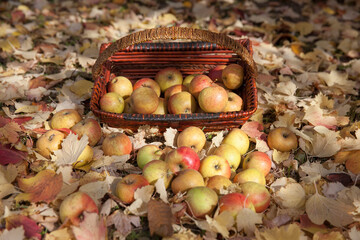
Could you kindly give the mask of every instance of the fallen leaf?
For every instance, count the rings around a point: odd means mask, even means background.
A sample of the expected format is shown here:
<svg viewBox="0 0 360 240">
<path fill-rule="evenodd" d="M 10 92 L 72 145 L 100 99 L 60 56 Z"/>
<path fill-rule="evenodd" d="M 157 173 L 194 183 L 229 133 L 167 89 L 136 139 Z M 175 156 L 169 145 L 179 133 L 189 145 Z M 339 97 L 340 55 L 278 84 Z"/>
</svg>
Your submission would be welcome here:
<svg viewBox="0 0 360 240">
<path fill-rule="evenodd" d="M 254 121 L 248 121 L 241 127 L 241 131 L 242 130 L 250 137 L 256 139 L 260 139 L 265 140 L 266 133 L 265 135 L 264 131 L 263 133 L 264 127 L 260 122 Z"/>
<path fill-rule="evenodd" d="M 292 219 L 292 217 L 286 214 L 280 214 L 274 218 L 270 220 L 264 218 L 263 222 L 265 227 L 266 226 L 268 228 L 280 227 L 281 226 L 290 223 Z"/>
<path fill-rule="evenodd" d="M 155 235 L 154 234 L 158 235 L 162 237 L 169 237 L 173 235 L 174 231 L 172 225 L 174 219 L 169 205 L 160 200 L 156 200 L 152 199 L 148 202 L 148 213 L 147 215 L 149 223 L 149 227 L 151 236 Z"/>
<path fill-rule="evenodd" d="M 155 186 L 156 192 L 159 193 L 160 197 L 160 198 L 163 202 L 168 203 L 167 193 L 165 185 L 164 178 L 159 178 L 156 182 L 154 186 Z"/>
<path fill-rule="evenodd" d="M 290 153 L 291 152 L 281 152 L 275 149 L 273 150 L 272 159 L 273 161 L 278 164 L 282 163 L 284 161 L 289 159 Z"/>
<path fill-rule="evenodd" d="M 59 229 L 53 231 L 48 234 L 45 235 L 45 240 L 65 240 L 74 239 L 74 236 L 71 230 L 67 227 Z"/>
<path fill-rule="evenodd" d="M 304 214 L 302 215 L 300 215 L 300 222 L 299 226 L 300 226 L 302 230 L 309 232 L 313 234 L 317 232 L 321 232 L 324 233 L 328 232 L 327 227 L 323 224 L 319 225 L 312 222 L 311 221 L 308 216 L 309 215 Z"/>
<path fill-rule="evenodd" d="M 170 127 L 166 129 L 166 130 L 163 134 L 163 135 L 165 139 L 165 143 L 163 143 L 167 146 L 176 148 L 175 147 L 176 145 L 175 138 L 178 132 L 177 129 L 175 129 Z"/>
<path fill-rule="evenodd" d="M 255 232 L 255 236 L 257 240 L 272 240 L 287 239 L 291 239 L 306 240 L 308 239 L 305 235 L 304 233 L 297 224 L 288 224 L 290 225 L 285 225 L 279 228 L 276 227 L 271 229 L 266 229 L 263 231 L 256 230 Z"/>
<path fill-rule="evenodd" d="M 75 82 L 71 87 L 70 85 L 70 90 L 74 93 L 80 97 L 81 97 L 87 94 L 91 94 L 94 83 L 84 79 L 82 79 L 75 81 Z M 90 95 L 89 96 L 90 98 Z"/>
<path fill-rule="evenodd" d="M 27 153 L 14 149 L 12 149 L 8 146 L 10 145 L 4 145 L 0 144 L 0 163 L 1 165 L 14 164 L 18 163 L 21 161 L 26 159 L 27 155 Z"/>
<path fill-rule="evenodd" d="M 25 234 L 24 227 L 22 226 L 18 226 L 20 227 L 15 227 L 11 229 L 10 230 L 6 229 L 2 232 L 0 236 L 0 240 L 23 240 L 25 238 Z"/>
<path fill-rule="evenodd" d="M 22 226 L 25 232 L 26 239 L 27 238 L 32 238 L 41 239 L 41 229 L 34 220 L 22 215 L 12 215 L 6 218 L 6 229 L 9 230 Z"/>
<path fill-rule="evenodd" d="M 340 232 L 336 231 L 332 231 L 327 233 L 320 232 L 316 232 L 313 236 L 313 240 L 345 240 L 345 238 Z"/>
<path fill-rule="evenodd" d="M 256 224 L 262 224 L 263 222 L 263 214 L 261 213 L 257 213 L 252 210 L 248 208 L 242 208 L 238 213 L 236 217 L 236 226 L 238 231 L 244 230 L 247 236 L 254 236 L 254 233 L 257 228 L 256 229 Z"/>
<path fill-rule="evenodd" d="M 335 167 L 330 169 L 326 169 L 322 164 L 318 162 L 313 162 L 311 163 L 308 161 L 306 162 L 300 166 L 299 174 L 301 178 L 301 180 L 307 183 L 312 183 L 317 181 L 323 177 L 327 176 L 329 174 L 336 172 L 336 171 Z"/>
<path fill-rule="evenodd" d="M 355 240 L 360 239 L 360 231 L 358 230 L 357 230 L 356 226 L 353 227 L 349 230 L 351 231 L 348 231 L 350 239 L 353 240 Z"/>
<path fill-rule="evenodd" d="M 228 211 L 224 211 L 218 215 L 213 218 L 212 218 L 207 215 L 205 217 L 207 218 L 204 220 L 194 220 L 196 225 L 201 229 L 212 233 L 220 233 L 223 237 L 228 238 L 229 236 L 229 231 L 233 226 L 235 224 L 235 220 L 231 213 Z"/>
<path fill-rule="evenodd" d="M 274 193 L 274 199 L 282 208 L 295 209 L 299 209 L 303 207 L 305 203 L 306 197 L 305 191 L 299 183 L 289 183 L 282 187 Z"/>
<path fill-rule="evenodd" d="M 141 188 L 139 188 L 135 191 L 134 196 L 135 201 L 129 206 L 125 209 L 125 213 L 132 213 L 136 215 L 141 215 L 147 213 L 147 204 L 150 200 L 154 191 L 154 187 L 153 185 L 149 185 Z"/>
<path fill-rule="evenodd" d="M 84 217 L 82 222 L 81 220 L 79 227 L 73 226 L 72 227 L 73 232 L 75 236 L 76 240 L 91 240 L 95 239 L 100 240 L 106 240 L 107 238 L 107 229 L 105 223 L 105 219 L 102 217 L 98 217 L 100 216 L 96 213 L 91 213 L 85 212 L 83 213 Z"/>
<path fill-rule="evenodd" d="M 115 212 L 110 215 L 107 219 L 107 226 L 109 226 L 114 225 L 116 229 L 120 234 L 122 236 L 126 237 L 132 231 L 134 227 L 140 227 L 141 225 L 140 217 L 138 216 L 124 214 L 122 211 L 116 210 Z"/>
<path fill-rule="evenodd" d="M 96 182 L 91 182 L 81 186 L 78 190 L 86 193 L 94 200 L 98 207 L 100 205 L 101 201 L 101 200 L 110 189 L 110 186 L 108 182 L 106 181 L 94 181 Z"/>
</svg>

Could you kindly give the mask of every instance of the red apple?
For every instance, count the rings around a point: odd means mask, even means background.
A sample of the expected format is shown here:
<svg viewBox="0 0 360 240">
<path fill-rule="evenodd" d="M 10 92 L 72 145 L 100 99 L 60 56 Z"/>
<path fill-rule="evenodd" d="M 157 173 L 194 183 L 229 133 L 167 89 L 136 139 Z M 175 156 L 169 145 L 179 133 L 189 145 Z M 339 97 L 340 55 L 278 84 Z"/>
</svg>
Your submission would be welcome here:
<svg viewBox="0 0 360 240">
<path fill-rule="evenodd" d="M 41 155 L 46 158 L 50 159 L 50 155 L 56 150 L 60 149 L 61 148 L 61 144 L 64 138 L 65 138 L 65 134 L 57 130 L 50 130 L 45 133 L 39 137 L 36 143 L 36 151 Z"/>
<path fill-rule="evenodd" d="M 270 172 L 271 167 L 271 163 L 272 163 L 270 158 L 266 153 L 257 151 L 255 151 L 250 153 L 245 157 L 245 158 L 242 164 L 242 168 L 245 169 L 251 168 L 255 168 L 258 170 L 265 176 Z"/>
<path fill-rule="evenodd" d="M 150 114 L 154 112 L 157 108 L 159 104 L 159 98 L 156 93 L 152 88 L 145 87 L 141 87 L 134 90 L 130 97 L 130 104 L 133 110 L 138 113 L 143 114 Z"/>
<path fill-rule="evenodd" d="M 198 127 L 194 126 L 191 126 L 184 129 L 184 130 L 180 132 L 177 138 L 177 147 L 180 147 L 185 146 L 190 147 L 197 152 L 200 152 L 203 148 L 206 142 L 206 137 L 203 131 Z"/>
<path fill-rule="evenodd" d="M 248 151 L 250 144 L 249 138 L 247 134 L 245 132 L 238 128 L 234 128 L 226 135 L 222 142 L 222 143 L 229 144 L 237 148 L 241 155 L 243 155 Z"/>
<path fill-rule="evenodd" d="M 211 86 L 212 82 L 212 81 L 208 76 L 204 75 L 196 75 L 191 81 L 189 85 L 189 92 L 197 99 L 201 91 L 202 90 L 206 88 Z"/>
<path fill-rule="evenodd" d="M 247 182 L 255 182 L 264 185 L 266 184 L 266 180 L 264 175 L 258 170 L 254 168 L 251 168 L 243 170 L 235 175 L 233 179 L 233 183 L 239 183 L 241 184 Z"/>
<path fill-rule="evenodd" d="M 183 80 L 183 77 L 181 72 L 177 69 L 173 67 L 169 67 L 164 69 L 163 69 L 158 72 L 155 77 L 155 81 L 159 84 L 160 87 L 162 92 L 164 92 L 170 87 L 175 85 L 182 84 Z"/>
<path fill-rule="evenodd" d="M 161 92 L 161 90 L 159 84 L 157 82 L 150 78 L 142 78 L 135 82 L 134 86 L 133 87 L 134 90 L 139 88 L 140 87 L 147 87 L 153 89 L 156 93 L 158 97 L 160 96 Z"/>
<path fill-rule="evenodd" d="M 50 123 L 50 127 L 53 129 L 69 128 L 67 129 L 69 129 L 77 123 L 81 121 L 82 119 L 81 115 L 74 109 L 63 109 L 63 110 L 56 112 L 51 119 Z"/>
<path fill-rule="evenodd" d="M 242 66 L 237 64 L 231 64 L 227 66 L 222 70 L 222 79 L 225 86 L 229 89 L 233 90 L 238 88 L 242 85 L 244 76 L 244 70 Z"/>
<path fill-rule="evenodd" d="M 61 221 L 64 222 L 67 218 L 74 225 L 78 226 L 79 225 L 81 221 L 81 217 L 83 214 L 83 212 L 96 213 L 98 213 L 98 209 L 95 202 L 94 201 L 90 196 L 83 192 L 76 192 L 66 197 L 62 202 L 59 209 L 60 217 Z"/>
<path fill-rule="evenodd" d="M 240 111 L 242 109 L 243 101 L 241 97 L 235 93 L 233 92 L 228 92 L 228 101 L 223 111 L 225 112 L 229 112 Z"/>
<path fill-rule="evenodd" d="M 252 202 L 244 195 L 240 193 L 230 193 L 221 197 L 219 201 L 219 213 L 221 213 L 224 211 L 229 211 L 232 215 L 235 218 L 240 210 L 244 208 L 248 208 L 254 211 L 255 211 L 255 209 Z"/>
<path fill-rule="evenodd" d="M 124 99 L 128 98 L 131 94 L 133 90 L 133 87 L 131 81 L 127 78 L 123 76 L 118 76 L 114 78 L 108 83 L 108 92 L 115 92 L 117 93 Z"/>
<path fill-rule="evenodd" d="M 164 179 L 165 187 L 167 188 L 170 184 L 171 181 L 173 177 L 173 173 L 169 168 L 169 166 L 167 162 L 160 160 L 153 160 L 149 162 L 144 166 L 142 171 L 144 176 L 150 184 L 154 184 L 158 181 L 157 180 L 161 178 Z"/>
<path fill-rule="evenodd" d="M 216 191 L 218 195 L 219 193 L 220 195 L 220 189 L 225 188 L 231 185 L 232 183 L 230 179 L 224 176 L 220 175 L 215 175 L 213 176 L 208 178 L 207 177 L 205 181 L 206 187 L 210 188 Z"/>
<path fill-rule="evenodd" d="M 200 108 L 206 112 L 211 112 L 213 113 L 222 112 L 226 106 L 226 105 L 228 101 L 228 95 L 225 89 L 221 87 L 217 86 L 213 86 L 205 88 L 201 91 L 198 97 L 198 101 Z"/>
<path fill-rule="evenodd" d="M 102 136 L 102 130 L 100 125 L 97 120 L 96 120 L 92 118 L 88 118 L 83 120 L 82 120 L 73 126 L 71 129 L 74 132 L 81 138 L 83 135 L 87 135 L 88 137 L 89 144 L 90 146 L 94 146 L 98 143 Z"/>
<path fill-rule="evenodd" d="M 146 145 L 140 148 L 137 153 L 137 163 L 139 168 L 143 169 L 144 165 L 153 160 L 158 160 L 162 158 L 163 156 L 163 152 L 159 147 L 155 145 L 149 144 L 150 145 Z"/>
<path fill-rule="evenodd" d="M 194 98 L 189 92 L 180 92 L 171 96 L 168 101 L 168 112 L 172 114 L 190 114 L 196 112 L 197 106 L 196 100 Z"/>
<path fill-rule="evenodd" d="M 117 132 L 116 133 L 112 133 L 105 137 L 105 138 L 102 144 L 102 149 L 104 153 L 104 155 L 113 156 L 111 155 L 116 155 L 120 156 L 123 155 L 130 154 L 132 150 L 132 144 L 130 139 L 126 134 Z"/>
<path fill-rule="evenodd" d="M 202 186 L 192 188 L 187 192 L 186 199 L 187 207 L 188 205 L 187 211 L 190 215 L 196 218 L 205 218 L 206 215 L 211 216 L 213 213 L 218 202 L 218 196 L 215 191 L 209 188 Z"/>
<path fill-rule="evenodd" d="M 227 66 L 225 65 L 219 65 L 215 67 L 211 69 L 210 68 L 208 75 L 211 80 L 215 82 L 222 81 L 222 70 Z"/>
<path fill-rule="evenodd" d="M 199 170 L 200 164 L 200 159 L 196 152 L 192 149 L 193 148 L 183 146 L 176 149 L 174 149 L 167 154 L 166 154 L 165 158 L 165 162 L 167 162 L 171 171 L 176 174 L 178 172 L 184 169 L 192 169 Z"/>
<path fill-rule="evenodd" d="M 179 192 L 184 192 L 194 187 L 200 186 L 204 186 L 204 180 L 202 176 L 197 170 L 193 169 L 183 169 L 185 170 L 181 170 L 173 180 L 171 184 L 171 188 L 174 194 L 176 194 Z"/>
<path fill-rule="evenodd" d="M 191 81 L 192 81 L 195 76 L 200 75 L 198 74 L 193 74 L 186 76 L 184 79 L 182 84 L 188 89 Z"/>
<path fill-rule="evenodd" d="M 181 84 L 177 84 L 179 85 L 175 85 L 167 89 L 164 94 L 164 97 L 166 101 L 167 102 L 169 98 L 170 97 L 175 94 L 180 92 L 187 91 L 188 89 L 187 87 Z"/>
<path fill-rule="evenodd" d="M 265 186 L 261 184 L 254 182 L 245 182 L 240 185 L 242 192 L 246 197 L 254 206 L 256 212 L 259 213 L 264 211 L 269 207 L 270 203 L 271 196 L 269 192 Z"/>
<path fill-rule="evenodd" d="M 117 113 L 122 113 L 124 109 L 125 105 L 124 100 L 118 93 L 114 92 L 108 92 L 101 97 L 100 102 L 100 109 L 106 112 Z"/>
<path fill-rule="evenodd" d="M 228 178 L 230 178 L 231 174 L 231 169 L 229 164 L 225 158 L 215 155 L 209 155 L 203 159 L 200 164 L 199 172 L 201 173 L 204 178 L 209 177 L 211 177 L 215 175 L 222 175 Z"/>
<path fill-rule="evenodd" d="M 145 186 L 149 185 L 149 183 L 145 177 L 141 175 L 135 174 L 129 174 L 123 178 L 117 183 L 116 188 L 116 194 L 119 198 L 124 204 L 130 204 L 135 201 L 134 197 L 134 194 L 137 189 Z"/>
<path fill-rule="evenodd" d="M 268 145 L 271 149 L 275 149 L 282 152 L 288 152 L 297 148 L 298 144 L 298 141 L 296 135 L 289 129 L 285 127 L 281 127 L 273 129 L 269 133 L 267 139 Z"/>
</svg>

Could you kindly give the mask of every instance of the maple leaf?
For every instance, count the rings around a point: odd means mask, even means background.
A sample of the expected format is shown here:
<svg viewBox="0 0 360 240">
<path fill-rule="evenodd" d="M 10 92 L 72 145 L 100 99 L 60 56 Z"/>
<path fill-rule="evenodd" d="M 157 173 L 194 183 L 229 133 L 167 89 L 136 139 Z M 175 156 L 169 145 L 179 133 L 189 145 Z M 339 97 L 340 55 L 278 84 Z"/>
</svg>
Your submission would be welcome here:
<svg viewBox="0 0 360 240">
<path fill-rule="evenodd" d="M 0 236 L 0 240 L 23 240 L 25 238 L 25 234 L 24 227 L 22 226 L 18 226 L 20 227 L 15 227 L 11 229 L 10 230 L 6 229 L 2 232 Z"/>
<path fill-rule="evenodd" d="M 279 164 L 286 160 L 288 160 L 290 156 L 290 152 L 281 152 L 275 149 L 274 148 L 272 156 L 272 160 L 276 163 Z"/>
<path fill-rule="evenodd" d="M 287 183 L 286 185 L 282 187 L 277 191 L 275 192 L 274 196 L 274 200 L 283 208 L 289 208 L 294 209 L 292 208 L 298 209 L 303 207 L 305 203 L 306 195 L 304 190 L 300 184 L 298 183 Z"/>
<path fill-rule="evenodd" d="M 168 128 L 167 128 L 165 132 L 164 131 L 163 135 L 165 139 L 165 143 L 163 143 L 167 146 L 176 148 L 175 147 L 176 143 L 175 141 L 175 138 L 178 132 L 177 129 L 175 129 L 170 127 Z"/>
<path fill-rule="evenodd" d="M 137 189 L 134 194 L 134 197 L 135 201 L 129 206 L 125 209 L 125 213 L 132 213 L 136 215 L 141 215 L 146 213 L 147 211 L 147 204 L 150 200 L 154 191 L 154 187 L 153 185 L 149 185 Z"/>
<path fill-rule="evenodd" d="M 140 217 L 138 216 L 124 214 L 122 211 L 116 210 L 115 212 L 110 215 L 107 219 L 107 226 L 109 226 L 114 225 L 116 229 L 120 234 L 120 235 L 125 237 L 126 236 L 132 231 L 133 227 L 139 227 L 141 226 Z"/>
<path fill-rule="evenodd" d="M 95 239 L 99 240 L 103 240 L 107 239 L 107 229 L 105 224 L 105 220 L 103 217 L 99 217 L 97 213 L 91 213 L 85 212 L 83 213 L 84 217 L 83 221 L 81 221 L 79 227 L 73 226 L 72 227 L 73 232 L 75 236 L 76 240 L 91 240 Z"/>
<path fill-rule="evenodd" d="M 249 236 L 253 236 L 256 229 L 256 224 L 262 224 L 262 220 L 263 216 L 261 213 L 257 213 L 252 210 L 248 208 L 242 208 L 238 213 L 236 217 L 236 226 L 238 231 L 244 230 L 248 237 Z"/>
<path fill-rule="evenodd" d="M 302 181 L 306 182 L 307 183 L 311 183 L 315 182 L 323 177 L 334 172 L 336 172 L 336 167 L 329 169 L 324 168 L 322 164 L 318 162 L 313 162 L 311 163 L 308 161 L 306 162 L 300 166 L 300 169 L 299 173 Z"/>
<path fill-rule="evenodd" d="M 351 137 L 345 137 L 345 138 L 340 140 L 341 149 L 348 151 L 356 150 L 360 150 L 360 129 L 357 129 L 355 132 L 355 137 L 357 138 Z"/>
<path fill-rule="evenodd" d="M 333 130 L 336 129 L 338 123 L 336 117 L 332 116 L 327 116 L 325 115 L 323 110 L 318 105 L 314 105 L 307 108 L 304 115 L 303 120 L 305 120 L 315 126 L 323 126 Z"/>
<path fill-rule="evenodd" d="M 8 142 L 13 144 L 17 143 L 19 139 L 19 134 L 17 133 L 23 131 L 18 123 L 11 121 L 4 126 L 0 128 L 0 139 L 3 138 L 3 142 Z"/>
<path fill-rule="evenodd" d="M 351 231 L 348 231 L 350 239 L 353 240 L 355 240 L 360 239 L 360 231 L 358 230 L 357 230 L 356 226 L 353 227 L 349 230 Z"/>
<path fill-rule="evenodd" d="M 218 215 L 213 218 L 212 218 L 207 215 L 205 217 L 207 218 L 204 220 L 199 220 L 201 221 L 194 220 L 196 225 L 201 229 L 214 233 L 220 233 L 223 237 L 228 238 L 229 236 L 229 231 L 233 226 L 235 224 L 235 220 L 231 213 L 228 211 L 224 211 Z"/>
<path fill-rule="evenodd" d="M 58 229 L 54 231 L 53 231 L 45 236 L 45 240 L 63 240 L 74 239 L 73 233 L 72 232 L 70 228 L 66 227 L 64 228 Z"/>
<path fill-rule="evenodd" d="M 98 206 L 100 204 L 101 200 L 104 196 L 110 189 L 110 186 L 108 182 L 106 181 L 94 181 L 96 182 L 91 182 L 83 185 L 79 188 L 79 192 L 80 191 L 87 193 L 95 202 Z"/>
<path fill-rule="evenodd" d="M 9 230 L 22 226 L 25 232 L 26 239 L 27 238 L 32 238 L 41 239 L 41 233 L 40 235 L 41 230 L 40 226 L 38 226 L 36 222 L 33 220 L 25 216 L 21 215 L 12 215 L 6 218 L 6 229 Z"/>
<path fill-rule="evenodd" d="M 159 178 L 156 182 L 154 186 L 155 186 L 156 192 L 159 193 L 160 197 L 160 199 L 164 201 L 166 203 L 168 203 L 166 187 L 165 186 L 164 178 Z"/>
<path fill-rule="evenodd" d="M 264 126 L 260 123 L 256 121 L 250 121 L 252 122 L 247 121 L 241 128 L 241 130 L 242 130 L 250 137 L 255 139 L 256 138 L 264 140 L 266 135 L 263 131 L 264 130 Z"/>
<path fill-rule="evenodd" d="M 80 140 L 78 140 L 78 136 L 72 133 L 70 133 L 61 143 L 62 147 L 61 149 L 54 151 L 53 155 L 51 157 L 52 161 L 55 161 L 58 166 L 73 164 L 78 158 L 85 148 L 88 143 L 88 137 L 85 133 Z"/>
<path fill-rule="evenodd" d="M 297 224 L 291 224 L 280 227 L 280 228 L 276 227 L 271 229 L 265 229 L 267 230 L 261 232 L 257 230 L 255 232 L 255 236 L 257 240 L 273 240 L 286 239 L 290 239 L 307 240 L 307 238 L 304 233 Z"/>
<path fill-rule="evenodd" d="M 334 87 L 338 88 L 344 92 L 342 93 L 358 95 L 358 93 L 355 89 L 356 83 L 355 81 L 348 80 L 348 75 L 335 70 L 333 70 L 329 73 L 323 72 L 321 72 L 317 74 L 319 78 L 319 79 L 324 80 L 328 87 Z"/>
</svg>

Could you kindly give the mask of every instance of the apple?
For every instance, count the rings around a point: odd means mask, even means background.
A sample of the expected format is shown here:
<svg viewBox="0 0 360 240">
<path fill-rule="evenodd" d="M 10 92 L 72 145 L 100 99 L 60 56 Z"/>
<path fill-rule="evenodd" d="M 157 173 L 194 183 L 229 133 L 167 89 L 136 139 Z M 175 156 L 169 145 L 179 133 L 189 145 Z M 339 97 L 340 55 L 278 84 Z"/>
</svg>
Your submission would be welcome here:
<svg viewBox="0 0 360 240">
<path fill-rule="evenodd" d="M 226 105 L 223 111 L 225 112 L 229 112 L 240 111 L 242 109 L 243 101 L 241 97 L 235 93 L 230 91 L 229 93 L 228 91 L 228 100 Z"/>
<path fill-rule="evenodd" d="M 352 153 L 348 155 L 348 157 L 345 163 L 345 166 L 347 170 L 356 175 L 360 173 L 360 150 L 354 150 L 356 151 L 352 151 Z"/>
<path fill-rule="evenodd" d="M 265 186 L 261 184 L 254 182 L 245 182 L 240 185 L 242 192 L 246 197 L 254 206 L 256 212 L 259 213 L 264 211 L 269 207 L 270 203 L 271 196 L 269 192 Z"/>
<path fill-rule="evenodd" d="M 203 218 L 207 215 L 211 217 L 215 209 L 218 202 L 218 196 L 215 191 L 211 189 L 204 186 L 198 186 L 200 187 L 196 187 L 189 189 L 186 195 L 186 196 L 187 212 L 192 216 L 196 218 Z"/>
<path fill-rule="evenodd" d="M 168 112 L 172 114 L 190 114 L 196 112 L 197 106 L 196 100 L 194 98 L 189 92 L 180 92 L 171 96 L 168 101 Z"/>
<path fill-rule="evenodd" d="M 239 151 L 241 155 L 243 155 L 248 151 L 250 144 L 249 138 L 247 134 L 245 132 L 238 128 L 233 128 L 224 138 L 222 142 L 222 143 L 229 144 L 235 147 Z"/>
<path fill-rule="evenodd" d="M 149 183 L 145 177 L 141 175 L 135 174 L 129 174 L 121 179 L 116 185 L 116 195 L 118 196 L 122 203 L 126 204 L 130 204 L 135 201 L 134 197 L 134 194 L 137 189 L 145 186 L 149 185 Z"/>
<path fill-rule="evenodd" d="M 170 97 L 175 94 L 180 92 L 187 91 L 188 89 L 187 87 L 181 84 L 179 84 L 168 88 L 164 93 L 164 97 L 166 101 L 167 102 L 169 98 Z"/>
<path fill-rule="evenodd" d="M 214 113 L 221 112 L 223 111 L 227 103 L 228 99 L 228 95 L 225 89 L 221 87 L 217 86 L 213 86 L 205 88 L 201 91 L 198 97 L 198 101 L 200 108 L 206 112 L 210 112 Z"/>
<path fill-rule="evenodd" d="M 89 144 L 90 146 L 94 146 L 98 143 L 102 136 L 102 130 L 100 125 L 98 121 L 92 118 L 88 118 L 83 120 L 82 120 L 76 124 L 71 128 L 72 131 L 77 134 L 80 139 L 83 135 L 87 135 L 88 137 Z"/>
<path fill-rule="evenodd" d="M 130 97 L 130 106 L 131 104 L 133 110 L 137 113 L 144 114 L 150 114 L 154 112 L 157 108 L 159 104 L 159 98 L 156 93 L 152 88 L 145 87 L 141 87 L 134 90 Z"/>
<path fill-rule="evenodd" d="M 94 213 L 98 213 L 98 209 L 95 202 L 94 201 L 89 195 L 83 192 L 75 192 L 65 198 L 60 205 L 59 211 L 60 219 L 63 223 L 64 223 L 66 219 L 70 219 L 69 220 L 73 225 L 77 226 L 80 224 L 83 213 L 84 212 Z"/>
<path fill-rule="evenodd" d="M 119 94 L 123 99 L 125 99 L 129 97 L 133 91 L 133 87 L 131 81 L 127 78 L 123 76 L 118 76 L 114 78 L 108 83 L 108 92 L 115 92 Z"/>
<path fill-rule="evenodd" d="M 268 135 L 267 140 L 268 145 L 271 149 L 275 149 L 282 152 L 288 152 L 297 148 L 298 147 L 298 143 L 297 136 L 289 129 L 285 127 L 279 127 L 271 130 Z"/>
<path fill-rule="evenodd" d="M 124 102 L 124 111 L 122 112 L 127 113 L 135 113 L 131 104 L 130 97 L 129 97 L 125 99 Z"/>
<path fill-rule="evenodd" d="M 220 189 L 225 188 L 231 185 L 232 183 L 230 179 L 224 176 L 220 175 L 215 175 L 213 176 L 205 179 L 205 181 L 206 187 L 210 188 L 216 191 L 218 195 L 219 193 L 220 195 Z"/>
<path fill-rule="evenodd" d="M 158 179 L 162 178 L 164 179 L 165 187 L 168 188 L 173 177 L 173 173 L 169 168 L 169 166 L 167 162 L 160 160 L 153 160 L 149 162 L 143 167 L 142 173 L 144 177 L 145 177 L 150 184 L 154 184 L 156 183 Z"/>
<path fill-rule="evenodd" d="M 171 150 L 170 152 L 166 154 L 165 158 L 165 162 L 167 162 L 171 171 L 175 174 L 184 169 L 192 169 L 199 170 L 200 164 L 200 159 L 196 152 L 191 148 L 189 147 L 184 146 L 176 149 Z"/>
<path fill-rule="evenodd" d="M 225 158 L 215 155 L 209 155 L 202 160 L 201 161 L 199 171 L 202 175 L 204 178 L 209 177 L 211 177 L 215 175 L 221 175 L 230 178 L 231 174 L 231 169 L 229 164 Z"/>
<path fill-rule="evenodd" d="M 50 127 L 53 129 L 67 128 L 69 129 L 77 123 L 81 121 L 82 119 L 81 115 L 74 109 L 64 109 L 55 113 L 51 119 L 50 123 Z"/>
<path fill-rule="evenodd" d="M 218 156 L 222 157 L 227 160 L 230 166 L 232 172 L 235 172 L 238 167 L 239 167 L 241 160 L 241 155 L 239 151 L 233 146 L 229 144 L 223 143 L 221 145 L 214 150 L 213 154 Z"/>
<path fill-rule="evenodd" d="M 182 85 L 183 84 L 188 90 L 191 81 L 192 81 L 195 76 L 200 75 L 198 74 L 191 74 L 187 76 L 184 78 Z"/>
<path fill-rule="evenodd" d="M 205 186 L 204 180 L 202 176 L 197 170 L 193 169 L 185 169 L 178 172 L 178 173 L 173 180 L 171 184 L 171 189 L 174 194 L 176 194 L 179 192 L 184 192 L 191 188 L 201 186 Z"/>
<path fill-rule="evenodd" d="M 155 77 L 155 81 L 159 84 L 160 87 L 162 92 L 164 92 L 170 87 L 178 84 L 182 84 L 183 80 L 183 77 L 181 72 L 177 69 L 173 67 L 169 67 L 164 69 L 163 69 L 158 72 Z"/>
<path fill-rule="evenodd" d="M 50 155 L 56 150 L 60 149 L 61 148 L 61 144 L 64 138 L 65 138 L 65 134 L 57 130 L 53 130 L 53 129 L 48 131 L 39 137 L 36 143 L 36 151 L 41 155 L 46 158 L 50 159 Z"/>
<path fill-rule="evenodd" d="M 81 167 L 83 167 L 89 163 L 93 160 L 93 155 L 94 155 L 92 147 L 91 147 L 88 145 L 86 145 L 86 146 L 80 155 L 74 163 L 72 164 L 75 169 L 84 169 Z"/>
<path fill-rule="evenodd" d="M 121 95 L 115 92 L 108 92 L 101 97 L 100 100 L 99 105 L 100 103 L 100 109 L 106 112 L 115 113 L 122 113 L 124 110 L 125 105 L 124 100 L 121 96 Z"/>
<path fill-rule="evenodd" d="M 104 155 L 110 156 L 115 155 L 121 156 L 122 155 L 130 154 L 132 150 L 132 144 L 130 139 L 127 135 L 123 133 L 115 132 L 116 133 L 112 133 L 105 137 L 105 138 L 102 144 L 102 149 L 104 153 Z"/>
<path fill-rule="evenodd" d="M 241 184 L 247 182 L 255 182 L 264 185 L 266 184 L 266 180 L 264 175 L 258 170 L 254 168 L 250 168 L 241 171 L 235 175 L 233 179 L 233 183 L 239 183 Z"/>
<path fill-rule="evenodd" d="M 150 78 L 142 78 L 135 82 L 134 86 L 133 87 L 134 90 L 141 87 L 145 87 L 152 88 L 156 93 L 158 97 L 160 96 L 161 92 L 161 90 L 159 84 L 157 82 Z"/>
<path fill-rule="evenodd" d="M 245 169 L 251 168 L 255 168 L 258 170 L 265 176 L 270 172 L 271 166 L 272 163 L 270 158 L 266 153 L 257 151 L 256 151 L 249 153 L 245 158 L 242 164 L 242 168 Z"/>
<path fill-rule="evenodd" d="M 248 208 L 254 211 L 255 211 L 254 205 L 253 204 L 244 194 L 238 193 L 234 192 L 236 193 L 229 193 L 221 197 L 219 201 L 219 214 L 225 211 L 229 211 L 235 219 L 238 213 L 238 212 L 244 208 Z"/>
<path fill-rule="evenodd" d="M 242 66 L 237 64 L 231 64 L 227 66 L 222 70 L 222 79 L 225 86 L 229 89 L 233 90 L 238 88 L 242 85 L 244 77 L 244 70 Z"/>
<path fill-rule="evenodd" d="M 163 156 L 163 152 L 159 147 L 155 145 L 150 144 L 142 147 L 138 150 L 136 160 L 137 158 L 137 164 L 139 168 L 143 169 L 144 165 L 153 160 L 158 160 L 162 158 Z"/>
<path fill-rule="evenodd" d="M 159 98 L 159 103 L 157 109 L 151 114 L 159 114 L 164 115 L 162 114 L 167 114 L 168 110 L 167 112 L 167 103 L 164 98 Z"/>
<path fill-rule="evenodd" d="M 180 147 L 185 146 L 190 147 L 197 152 L 200 152 L 203 148 L 206 142 L 206 137 L 203 131 L 198 127 L 194 126 L 190 126 L 181 131 L 177 137 L 177 147 Z"/>
<path fill-rule="evenodd" d="M 215 67 L 211 69 L 210 68 L 208 75 L 211 80 L 215 82 L 222 81 L 222 70 L 227 66 L 225 65 L 219 65 Z"/>
<path fill-rule="evenodd" d="M 213 82 L 212 81 L 208 76 L 202 74 L 194 77 L 190 83 L 188 88 L 190 93 L 197 99 L 201 91 L 202 90 L 206 88 L 211 86 Z"/>
</svg>

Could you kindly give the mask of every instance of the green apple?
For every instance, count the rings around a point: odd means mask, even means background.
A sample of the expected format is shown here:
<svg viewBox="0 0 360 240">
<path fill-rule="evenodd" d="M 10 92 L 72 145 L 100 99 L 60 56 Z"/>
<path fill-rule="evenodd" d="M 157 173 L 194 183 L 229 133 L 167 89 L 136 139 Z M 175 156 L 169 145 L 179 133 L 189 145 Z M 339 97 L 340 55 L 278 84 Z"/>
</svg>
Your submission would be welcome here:
<svg viewBox="0 0 360 240">
<path fill-rule="evenodd" d="M 218 196 L 215 191 L 211 189 L 204 186 L 198 186 L 200 187 L 195 187 L 190 189 L 187 193 L 185 202 L 186 201 L 188 208 L 187 207 L 187 212 L 191 215 L 196 218 L 203 218 L 207 215 L 211 217 L 217 205 L 218 201 Z"/>
</svg>

